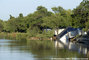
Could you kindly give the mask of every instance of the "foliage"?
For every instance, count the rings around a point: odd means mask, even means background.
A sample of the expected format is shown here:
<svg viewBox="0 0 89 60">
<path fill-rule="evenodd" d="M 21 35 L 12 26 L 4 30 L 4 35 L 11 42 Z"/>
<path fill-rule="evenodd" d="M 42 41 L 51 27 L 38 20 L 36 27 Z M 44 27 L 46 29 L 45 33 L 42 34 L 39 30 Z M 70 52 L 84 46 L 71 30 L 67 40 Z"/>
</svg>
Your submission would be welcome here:
<svg viewBox="0 0 89 60">
<path fill-rule="evenodd" d="M 3 30 L 3 22 L 4 21 L 0 20 L 0 32 L 4 31 Z"/>
<path fill-rule="evenodd" d="M 75 19 L 74 24 L 75 26 L 76 24 L 78 28 L 79 27 L 85 28 L 86 27 L 86 23 L 89 19 L 89 7 L 88 9 L 89 5 L 89 1 L 85 0 L 83 0 L 77 8 L 73 10 L 74 12 L 73 18 Z"/>
<path fill-rule="evenodd" d="M 28 34 L 26 33 L 2 33 L 4 32 L 0 33 L 0 39 L 5 39 L 18 40 L 27 40 Z"/>
<path fill-rule="evenodd" d="M 10 14 L 10 19 L 7 20 L 9 21 L 4 21 L 0 20 L 0 32 L 10 32 L 8 33 L 16 32 L 14 33 L 18 32 L 23 33 L 28 33 L 30 37 L 31 36 L 36 36 L 38 33 L 38 37 L 39 36 L 44 33 L 43 30 L 48 28 L 55 29 L 61 28 L 65 28 L 69 26 L 77 28 L 85 28 L 83 29 L 88 30 L 89 28 L 89 23 L 88 25 L 89 21 L 89 7 L 88 9 L 89 5 L 89 1 L 87 0 L 83 0 L 80 4 L 80 5 L 75 8 L 76 9 L 70 10 L 71 9 L 66 10 L 60 6 L 56 7 L 54 7 L 52 8 L 53 12 L 48 11 L 47 8 L 46 8 L 42 6 L 38 6 L 36 11 L 33 13 L 26 15 L 28 16 L 23 16 L 23 15 L 21 12 L 18 17 L 14 17 L 11 15 Z M 46 35 L 48 34 L 43 34 Z"/>
<path fill-rule="evenodd" d="M 41 30 L 37 27 L 32 27 L 34 28 L 29 28 L 27 33 L 28 33 L 30 37 L 36 36 L 40 31 Z"/>
</svg>

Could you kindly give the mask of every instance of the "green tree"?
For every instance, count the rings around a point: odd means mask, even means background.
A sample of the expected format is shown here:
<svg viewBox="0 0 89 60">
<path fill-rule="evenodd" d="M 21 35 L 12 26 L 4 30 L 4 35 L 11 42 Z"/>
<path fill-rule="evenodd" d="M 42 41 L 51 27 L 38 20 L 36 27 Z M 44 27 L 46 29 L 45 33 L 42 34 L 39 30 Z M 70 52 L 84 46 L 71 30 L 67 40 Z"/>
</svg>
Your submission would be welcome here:
<svg viewBox="0 0 89 60">
<path fill-rule="evenodd" d="M 73 10 L 74 12 L 73 16 L 72 16 L 75 21 L 74 20 L 74 25 L 78 24 L 77 25 L 77 27 L 80 27 L 85 28 L 87 26 L 85 25 L 86 23 L 89 19 L 88 20 L 89 14 L 89 1 L 87 0 L 83 0 L 77 8 Z"/>
<path fill-rule="evenodd" d="M 3 30 L 3 22 L 4 21 L 0 20 L 0 32 L 4 31 Z"/>
<path fill-rule="evenodd" d="M 19 17 L 23 17 L 23 14 L 21 13 L 20 12 Z"/>
<path fill-rule="evenodd" d="M 57 15 L 57 17 L 55 14 L 51 14 L 53 15 L 49 17 L 45 17 L 43 18 L 43 22 L 42 26 L 44 27 L 55 28 L 59 28 L 61 25 L 62 21 L 62 17 Z"/>
<path fill-rule="evenodd" d="M 43 27 L 40 25 L 44 22 L 43 21 L 42 19 L 47 16 L 50 16 L 52 14 L 49 10 L 48 12 L 46 8 L 42 6 L 38 6 L 37 8 L 37 12 L 36 10 L 33 14 L 29 14 L 26 18 L 28 19 L 26 19 L 28 22 L 29 28 L 34 29 L 32 28 L 37 28 L 38 26 L 38 29 L 42 30 Z"/>
<path fill-rule="evenodd" d="M 10 17 L 10 19 L 13 19 L 14 18 L 11 14 Z"/>
<path fill-rule="evenodd" d="M 16 32 L 16 24 L 18 23 L 15 23 L 15 18 L 8 20 L 5 25 L 6 25 L 5 28 L 6 26 L 5 30 L 8 32 Z"/>
<path fill-rule="evenodd" d="M 59 27 L 65 27 L 72 26 L 72 19 L 71 14 L 73 14 L 71 10 L 66 10 L 64 9 L 60 6 L 56 7 L 53 7 L 52 9 L 54 12 L 56 17 L 57 15 L 61 17 L 62 21 L 61 22 L 61 26 Z"/>
<path fill-rule="evenodd" d="M 19 17 L 15 19 L 15 24 L 16 22 L 15 27 L 16 25 L 16 31 L 19 32 L 26 32 L 27 28 L 27 24 L 25 18 L 21 18 Z"/>
<path fill-rule="evenodd" d="M 18 17 L 16 18 L 15 18 L 10 15 L 10 19 L 4 23 L 5 25 L 4 26 L 4 30 L 8 32 L 26 32 L 27 28 L 27 26 L 26 22 L 25 17 L 22 16 L 24 15 L 20 13 Z"/>
</svg>

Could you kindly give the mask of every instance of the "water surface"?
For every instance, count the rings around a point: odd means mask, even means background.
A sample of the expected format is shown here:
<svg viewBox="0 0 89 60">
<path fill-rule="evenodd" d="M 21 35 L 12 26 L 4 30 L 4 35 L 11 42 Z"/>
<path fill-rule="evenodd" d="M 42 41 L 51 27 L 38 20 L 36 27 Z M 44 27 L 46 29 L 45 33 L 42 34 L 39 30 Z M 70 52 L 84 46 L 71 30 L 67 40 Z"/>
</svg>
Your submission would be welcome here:
<svg viewBox="0 0 89 60">
<path fill-rule="evenodd" d="M 55 46 L 55 42 L 51 41 L 35 41 L 21 40 L 23 41 L 17 40 L 12 40 L 0 39 L 0 60 L 53 60 L 54 59 L 55 60 L 55 58 L 86 58 L 87 56 L 81 53 L 76 52 L 78 51 L 73 51 L 66 49 L 59 48 Z"/>
</svg>

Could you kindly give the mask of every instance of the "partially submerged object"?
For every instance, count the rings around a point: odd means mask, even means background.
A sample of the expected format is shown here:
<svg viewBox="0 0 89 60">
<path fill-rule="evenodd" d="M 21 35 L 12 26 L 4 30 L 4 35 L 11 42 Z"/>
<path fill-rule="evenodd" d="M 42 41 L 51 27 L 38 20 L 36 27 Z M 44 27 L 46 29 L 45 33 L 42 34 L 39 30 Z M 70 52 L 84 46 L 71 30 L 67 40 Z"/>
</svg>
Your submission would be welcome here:
<svg viewBox="0 0 89 60">
<path fill-rule="evenodd" d="M 82 31 L 78 28 L 67 27 L 67 28 L 62 31 L 61 33 L 56 36 L 58 41 L 62 43 L 60 44 L 67 45 L 68 45 L 68 44 L 70 40 L 68 40 L 77 36 L 77 35 L 81 35 L 82 33 Z"/>
</svg>

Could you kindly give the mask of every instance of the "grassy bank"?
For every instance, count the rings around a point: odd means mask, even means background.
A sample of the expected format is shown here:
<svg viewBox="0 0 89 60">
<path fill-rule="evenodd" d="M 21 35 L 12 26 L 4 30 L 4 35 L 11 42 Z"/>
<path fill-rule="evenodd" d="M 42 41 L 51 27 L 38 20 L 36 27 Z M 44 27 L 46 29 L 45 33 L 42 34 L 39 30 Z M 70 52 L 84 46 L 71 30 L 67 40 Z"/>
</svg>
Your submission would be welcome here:
<svg viewBox="0 0 89 60">
<path fill-rule="evenodd" d="M 27 38 L 27 33 L 0 33 L 0 39 L 5 39 L 18 40 L 26 40 Z"/>
<path fill-rule="evenodd" d="M 5 39 L 18 40 L 51 40 L 49 39 L 53 36 L 53 32 L 51 31 L 47 31 L 49 32 L 44 32 L 40 34 L 35 33 L 37 34 L 24 33 L 7 33 L 1 32 L 0 35 L 0 39 Z"/>
</svg>

